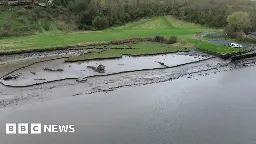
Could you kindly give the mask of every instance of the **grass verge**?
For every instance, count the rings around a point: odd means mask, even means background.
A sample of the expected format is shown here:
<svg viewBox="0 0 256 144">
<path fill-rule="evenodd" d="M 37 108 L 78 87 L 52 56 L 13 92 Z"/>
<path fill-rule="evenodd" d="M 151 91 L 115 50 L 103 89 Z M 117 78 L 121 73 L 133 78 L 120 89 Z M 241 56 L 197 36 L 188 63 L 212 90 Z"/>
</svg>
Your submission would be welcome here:
<svg viewBox="0 0 256 144">
<path fill-rule="evenodd" d="M 241 49 L 228 47 L 229 46 L 225 46 L 214 44 L 213 44 L 203 41 L 193 39 L 189 39 L 189 42 L 194 44 L 198 50 L 199 50 L 206 53 L 221 57 L 222 58 L 227 58 L 234 55 L 240 54 L 246 52 Z"/>
</svg>

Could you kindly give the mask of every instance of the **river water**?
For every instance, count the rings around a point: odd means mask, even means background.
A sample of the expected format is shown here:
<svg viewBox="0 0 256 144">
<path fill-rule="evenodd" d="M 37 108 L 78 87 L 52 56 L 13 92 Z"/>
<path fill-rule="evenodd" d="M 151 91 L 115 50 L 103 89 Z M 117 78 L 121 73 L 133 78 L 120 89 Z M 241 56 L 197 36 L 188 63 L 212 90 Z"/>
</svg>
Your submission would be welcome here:
<svg viewBox="0 0 256 144">
<path fill-rule="evenodd" d="M 103 144 L 205 144 L 251 144 L 256 143 L 256 85 L 255 80 L 256 67 L 248 67 L 219 73 L 198 78 L 181 78 L 176 80 L 136 87 L 121 88 L 107 93 L 96 93 L 89 95 L 82 95 L 40 102 L 29 103 L 16 107 L 11 107 L 3 109 L 0 114 L 0 143 L 3 144 Z M 5 135 L 5 123 L 19 123 L 28 123 L 57 124 L 75 124 L 75 133 L 44 133 L 41 135 Z"/>
</svg>

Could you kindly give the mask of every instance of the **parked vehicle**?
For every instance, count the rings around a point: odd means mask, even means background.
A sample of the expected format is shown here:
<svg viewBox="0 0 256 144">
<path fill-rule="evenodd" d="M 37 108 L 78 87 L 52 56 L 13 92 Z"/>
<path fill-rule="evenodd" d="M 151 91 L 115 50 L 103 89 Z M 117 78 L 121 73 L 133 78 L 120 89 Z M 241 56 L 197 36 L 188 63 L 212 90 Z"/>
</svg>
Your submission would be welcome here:
<svg viewBox="0 0 256 144">
<path fill-rule="evenodd" d="M 239 44 L 234 43 L 230 43 L 229 46 L 233 48 L 242 48 L 243 46 Z"/>
</svg>

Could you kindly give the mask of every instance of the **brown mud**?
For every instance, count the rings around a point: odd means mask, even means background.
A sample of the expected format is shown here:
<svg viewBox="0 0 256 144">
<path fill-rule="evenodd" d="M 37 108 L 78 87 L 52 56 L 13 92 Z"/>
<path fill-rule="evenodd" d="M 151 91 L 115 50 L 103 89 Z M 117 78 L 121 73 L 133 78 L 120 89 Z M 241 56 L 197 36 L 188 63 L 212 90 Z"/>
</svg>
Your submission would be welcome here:
<svg viewBox="0 0 256 144">
<path fill-rule="evenodd" d="M 81 63 L 64 63 L 63 57 L 50 59 L 42 60 L 37 61 L 25 66 L 19 67 L 11 71 L 0 77 L 0 78 L 4 78 L 10 75 L 21 73 L 21 77 L 12 81 L 8 81 L 0 80 L 3 85 L 13 87 L 28 87 L 30 86 L 53 82 L 66 80 L 73 79 L 77 79 L 81 77 L 85 77 L 87 78 L 91 77 L 115 75 L 124 73 L 153 70 L 169 68 L 177 67 L 188 64 L 195 63 L 206 60 L 212 58 L 211 56 L 190 54 L 186 53 L 179 53 L 179 55 L 175 54 L 160 55 L 141 57 L 134 57 L 124 56 L 120 59 L 109 60 L 101 61 L 89 61 Z M 106 67 L 103 73 L 99 73 L 87 67 L 96 67 L 100 64 L 102 64 Z M 159 64 L 160 61 L 166 65 L 164 66 Z M 55 70 L 60 70 L 57 74 Z M 41 79 L 37 82 L 36 79 Z M 45 78 L 45 81 L 40 80 Z M 5 67 L 2 68 L 5 69 Z"/>
<path fill-rule="evenodd" d="M 198 79 L 201 77 L 220 72 L 234 70 L 240 68 L 252 66 L 256 65 L 256 58 L 247 59 L 234 62 L 213 57 L 196 52 L 184 53 L 175 54 L 143 57 L 139 57 L 134 59 L 129 57 L 124 57 L 124 59 L 101 61 L 94 61 L 68 64 L 64 62 L 63 56 L 59 56 L 54 58 L 36 59 L 23 60 L 21 66 L 19 61 L 9 61 L 7 60 L 0 66 L 1 78 L 9 75 L 13 75 L 18 73 L 22 73 L 21 77 L 14 80 L 7 81 L 1 80 L 2 85 L 0 87 L 0 107 L 5 108 L 3 107 L 29 103 L 35 101 L 41 101 L 59 98 L 82 95 L 90 94 L 98 92 L 108 92 L 123 87 L 131 87 L 175 80 L 175 79 L 184 78 L 190 79 L 191 78 Z M 98 66 L 101 62 L 106 68 L 106 72 L 101 74 L 87 69 L 86 66 L 91 65 Z M 47 72 L 42 70 L 45 67 L 56 69 L 63 69 L 63 72 Z M 158 63 L 159 62 L 163 63 L 166 65 L 164 66 Z"/>
</svg>

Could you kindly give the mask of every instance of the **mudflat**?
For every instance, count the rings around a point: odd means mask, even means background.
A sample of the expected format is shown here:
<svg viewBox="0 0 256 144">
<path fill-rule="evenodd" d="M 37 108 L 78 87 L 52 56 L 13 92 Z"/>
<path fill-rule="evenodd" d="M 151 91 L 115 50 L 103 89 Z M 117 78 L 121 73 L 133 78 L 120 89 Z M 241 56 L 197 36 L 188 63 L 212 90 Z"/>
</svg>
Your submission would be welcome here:
<svg viewBox="0 0 256 144">
<path fill-rule="evenodd" d="M 5 135 L 4 131 L 0 132 L 1 143 L 10 144 L 18 143 L 22 144 L 35 143 L 39 144 L 52 143 L 58 144 L 81 143 L 95 144 L 104 143 L 108 144 L 117 143 L 122 143 L 126 144 L 137 143 L 145 144 L 152 143 L 158 144 L 167 143 L 176 143 L 191 144 L 206 143 L 210 144 L 223 143 L 229 144 L 238 143 L 251 143 L 255 142 L 254 137 L 256 133 L 255 121 L 256 117 L 255 92 L 256 85 L 253 78 L 256 71 L 256 67 L 247 67 L 249 68 L 236 69 L 229 71 L 225 71 L 205 76 L 188 78 L 184 77 L 176 80 L 142 86 L 121 88 L 114 91 L 96 93 L 88 95 L 83 94 L 71 97 L 47 100 L 24 104 L 17 107 L 11 107 L 3 109 L 0 114 L 0 129 L 4 130 L 6 122 L 37 122 L 45 124 L 50 124 L 54 123 L 63 124 L 75 124 L 75 133 L 63 133 L 36 135 Z M 73 91 L 77 89 L 77 86 L 70 86 L 68 91 Z M 65 96 L 65 92 L 60 92 Z"/>
</svg>

